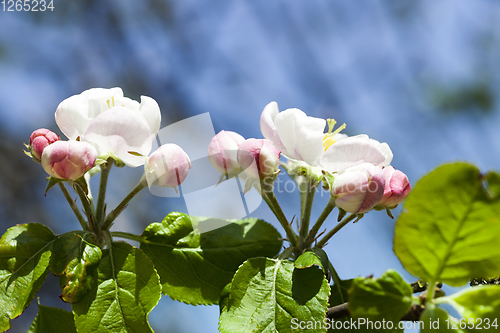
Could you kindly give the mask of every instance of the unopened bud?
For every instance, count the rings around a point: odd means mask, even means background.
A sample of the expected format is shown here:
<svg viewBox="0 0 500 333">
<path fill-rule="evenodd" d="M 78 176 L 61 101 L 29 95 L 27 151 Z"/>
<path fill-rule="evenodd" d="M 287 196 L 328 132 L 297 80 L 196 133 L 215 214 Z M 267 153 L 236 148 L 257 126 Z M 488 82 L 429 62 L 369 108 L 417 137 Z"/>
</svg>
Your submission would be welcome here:
<svg viewBox="0 0 500 333">
<path fill-rule="evenodd" d="M 240 165 L 237 160 L 237 152 L 239 147 L 245 140 L 242 136 L 235 132 L 223 130 L 213 137 L 208 148 L 208 158 L 211 164 L 220 172 L 229 177 L 240 171 Z"/>
<path fill-rule="evenodd" d="M 331 192 L 332 196 L 336 197 L 336 205 L 347 212 L 360 214 L 368 211 L 378 204 L 382 197 L 384 192 L 385 180 L 382 169 L 370 163 L 364 163 L 362 164 L 348 168 L 342 173 L 335 177 L 334 183 L 331 187 Z"/>
<path fill-rule="evenodd" d="M 187 176 L 188 172 L 191 167 L 191 163 L 189 158 L 182 148 L 174 144 L 165 144 L 161 146 L 149 156 L 148 161 L 145 166 L 146 178 L 149 186 L 155 185 L 165 187 L 173 187 L 175 188 L 183 182 Z"/>
<path fill-rule="evenodd" d="M 279 169 L 280 151 L 269 141 L 265 139 L 248 139 L 239 146 L 237 157 L 238 162 L 245 171 L 245 172 L 250 178 L 263 180 L 265 178 L 277 174 Z"/>
<path fill-rule="evenodd" d="M 97 153 L 96 149 L 88 143 L 70 140 L 72 141 L 57 141 L 44 148 L 41 160 L 42 168 L 51 176 L 56 178 L 65 179 L 76 180 L 82 176 L 95 165 Z"/>
<path fill-rule="evenodd" d="M 53 132 L 45 128 L 41 128 L 36 130 L 31 134 L 28 147 L 30 151 L 32 157 L 36 162 L 40 163 L 42 154 L 44 149 L 49 145 L 59 140 L 60 140 L 59 136 Z"/>
<path fill-rule="evenodd" d="M 398 170 L 396 170 L 391 166 L 389 166 L 383 169 L 385 179 L 385 187 L 383 196 L 381 200 L 378 205 L 383 207 L 394 208 L 399 204 L 403 202 L 409 194 L 411 190 L 411 186 L 407 177 L 404 173 Z"/>
</svg>

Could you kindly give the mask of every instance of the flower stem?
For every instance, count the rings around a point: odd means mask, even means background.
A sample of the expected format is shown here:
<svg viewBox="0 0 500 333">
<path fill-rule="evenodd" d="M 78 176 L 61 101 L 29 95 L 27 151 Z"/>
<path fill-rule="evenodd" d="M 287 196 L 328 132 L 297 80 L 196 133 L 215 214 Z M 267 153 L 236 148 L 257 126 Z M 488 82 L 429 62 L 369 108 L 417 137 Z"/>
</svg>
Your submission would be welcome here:
<svg viewBox="0 0 500 333">
<path fill-rule="evenodd" d="M 101 168 L 100 184 L 99 189 L 97 206 L 96 213 L 96 220 L 99 225 L 102 225 L 103 223 L 105 200 L 107 184 L 109 174 L 114 161 L 112 158 L 108 158 L 107 163 L 100 166 Z"/>
<path fill-rule="evenodd" d="M 297 247 L 297 236 L 291 227 L 286 218 L 273 192 L 262 192 L 262 196 L 265 201 L 271 209 L 284 229 L 287 235 L 287 237 L 293 247 Z"/>
<path fill-rule="evenodd" d="M 318 184 L 311 184 L 308 180 L 305 202 L 302 216 L 301 217 L 300 236 L 300 240 L 299 245 L 301 249 L 306 248 L 306 239 L 308 235 L 309 229 L 310 219 L 312 208 L 313 203 L 316 190 Z"/>
<path fill-rule="evenodd" d="M 106 218 L 102 226 L 102 230 L 108 230 L 114 221 L 125 208 L 132 198 L 148 185 L 146 178 L 144 174 L 136 186 L 120 203 Z"/>
<path fill-rule="evenodd" d="M 92 209 L 91 204 L 84 190 L 81 185 L 76 182 L 73 183 L 73 188 L 80 198 L 83 207 L 88 219 L 90 230 L 91 231 L 98 233 L 94 215 Z"/>
<path fill-rule="evenodd" d="M 83 217 L 80 211 L 77 206 L 73 200 L 64 183 L 63 182 L 59 182 L 58 184 L 62 191 L 65 197 L 73 211 L 82 227 L 84 231 L 89 231 L 89 227 L 87 223 Z"/>
<path fill-rule="evenodd" d="M 135 241 L 142 243 L 145 242 L 145 238 L 142 236 L 128 233 L 124 232 L 111 232 L 111 235 L 117 237 L 123 238 Z"/>
<path fill-rule="evenodd" d="M 330 231 L 317 243 L 316 247 L 322 248 L 326 244 L 328 240 L 332 237 L 342 228 L 357 217 L 357 214 L 353 213 L 349 215 L 340 222 Z"/>
<path fill-rule="evenodd" d="M 432 281 L 428 283 L 427 290 L 427 295 L 425 300 L 426 304 L 431 304 L 433 300 L 435 294 L 436 284 L 437 284 L 436 281 Z"/>
<path fill-rule="evenodd" d="M 310 246 L 312 243 L 319 230 L 329 215 L 333 210 L 336 206 L 334 197 L 330 197 L 330 198 L 326 206 L 316 222 L 311 229 L 305 243 L 306 246 Z"/>
</svg>

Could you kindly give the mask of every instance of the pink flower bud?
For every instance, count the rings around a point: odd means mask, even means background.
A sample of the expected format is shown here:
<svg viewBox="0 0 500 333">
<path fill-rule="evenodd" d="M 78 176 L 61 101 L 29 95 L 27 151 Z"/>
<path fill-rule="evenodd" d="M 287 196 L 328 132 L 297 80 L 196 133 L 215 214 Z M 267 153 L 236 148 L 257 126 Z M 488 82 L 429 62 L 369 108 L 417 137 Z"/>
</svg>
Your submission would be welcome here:
<svg viewBox="0 0 500 333">
<path fill-rule="evenodd" d="M 245 140 L 242 136 L 235 132 L 222 130 L 212 138 L 208 148 L 208 158 L 211 164 L 220 172 L 229 177 L 234 173 L 237 173 L 240 169 L 240 165 L 237 160 L 237 152 L 239 147 Z"/>
<path fill-rule="evenodd" d="M 378 204 L 382 197 L 384 192 L 385 182 L 384 174 L 382 169 L 370 163 L 364 163 L 362 164 L 348 168 L 342 173 L 336 176 L 331 189 L 332 196 L 336 197 L 336 205 L 348 212 L 355 213 L 364 213 L 368 211 Z"/>
<path fill-rule="evenodd" d="M 57 141 L 45 148 L 42 155 L 41 162 L 43 168 L 50 176 L 63 179 L 76 180 L 82 176 L 95 165 L 97 153 L 96 149 L 88 143 L 76 141 Z"/>
<path fill-rule="evenodd" d="M 33 158 L 36 162 L 40 163 L 41 157 L 44 149 L 49 145 L 59 140 L 60 140 L 59 136 L 53 132 L 45 128 L 41 128 L 36 130 L 31 134 L 29 142 L 29 148 Z"/>
<path fill-rule="evenodd" d="M 187 177 L 188 171 L 191 167 L 191 163 L 189 158 L 182 148 L 174 144 L 164 144 L 150 155 L 145 167 L 146 177 L 149 186 L 155 185 L 165 187 L 178 187 L 185 179 Z"/>
<path fill-rule="evenodd" d="M 407 177 L 404 173 L 398 170 L 396 170 L 391 166 L 389 166 L 383 169 L 385 179 L 385 188 L 384 193 L 379 205 L 384 207 L 393 208 L 404 201 L 409 194 L 411 190 L 411 186 Z"/>
<path fill-rule="evenodd" d="M 269 140 L 263 139 L 248 139 L 239 146 L 237 157 L 237 161 L 245 171 L 245 172 L 250 178 L 257 179 L 262 179 L 277 173 L 279 169 L 280 152 Z"/>
</svg>

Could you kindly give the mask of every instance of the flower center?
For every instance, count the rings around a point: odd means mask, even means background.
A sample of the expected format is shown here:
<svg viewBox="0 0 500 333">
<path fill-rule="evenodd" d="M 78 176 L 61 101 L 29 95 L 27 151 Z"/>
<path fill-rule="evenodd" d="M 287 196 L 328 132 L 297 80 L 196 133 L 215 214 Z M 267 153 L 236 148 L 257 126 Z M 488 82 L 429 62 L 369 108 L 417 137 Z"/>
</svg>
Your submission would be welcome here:
<svg viewBox="0 0 500 333">
<path fill-rule="evenodd" d="M 334 131 L 333 132 L 334 127 L 337 122 L 333 119 L 327 119 L 327 121 L 329 128 L 328 133 L 324 136 L 323 140 L 323 144 L 324 150 L 325 151 L 332 145 L 338 141 L 334 139 L 334 136 L 340 132 L 344 129 L 345 129 L 346 125 L 345 123 L 343 124 Z"/>
</svg>

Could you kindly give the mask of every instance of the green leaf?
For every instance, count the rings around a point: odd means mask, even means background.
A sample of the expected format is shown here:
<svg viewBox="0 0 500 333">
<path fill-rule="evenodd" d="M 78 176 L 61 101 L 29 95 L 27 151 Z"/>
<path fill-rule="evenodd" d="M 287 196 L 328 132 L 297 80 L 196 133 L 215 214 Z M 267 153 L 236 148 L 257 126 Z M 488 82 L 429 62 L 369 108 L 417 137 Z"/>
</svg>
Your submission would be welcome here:
<svg viewBox="0 0 500 333">
<path fill-rule="evenodd" d="M 315 265 L 319 266 L 325 273 L 328 269 L 329 262 L 327 254 L 320 248 L 314 248 L 307 251 L 300 255 L 295 262 L 295 268 L 301 269 L 306 268 L 313 267 L 311 266 Z"/>
<path fill-rule="evenodd" d="M 179 213 L 171 213 L 160 223 L 154 223 L 147 227 L 143 234 L 145 238 L 140 247 L 153 262 L 160 276 L 163 293 L 176 300 L 195 305 L 200 304 L 218 304 L 221 292 L 231 280 L 238 267 L 246 260 L 253 257 L 264 256 L 272 257 L 278 253 L 282 245 L 281 236 L 274 227 L 264 221 L 253 218 L 235 221 L 223 227 L 204 233 L 197 233 L 193 230 L 192 217 Z"/>
<path fill-rule="evenodd" d="M 161 289 L 158 276 L 151 262 L 140 249 L 135 248 L 126 243 L 112 243 L 111 248 L 105 250 L 94 275 L 96 279 L 93 291 L 86 294 L 82 302 L 72 303 L 72 307 L 75 317 L 76 327 L 79 332 L 100 332 L 104 333 L 111 332 L 152 332 L 147 319 L 149 313 L 156 305 L 161 296 Z"/>
<path fill-rule="evenodd" d="M 399 323 L 391 322 L 390 324 L 386 321 L 385 326 L 378 329 L 375 326 L 374 320 L 370 323 L 364 318 L 343 317 L 332 320 L 329 321 L 328 333 L 369 333 L 378 332 L 382 333 L 397 332 L 399 333 L 405 330 L 399 327 Z M 339 285 L 334 284 L 331 288 L 331 292 L 329 304 L 330 307 L 342 304 L 348 301 L 348 291 L 351 287 L 354 279 L 348 280 L 341 280 Z M 393 325 L 392 328 L 388 328 L 388 325 Z"/>
<path fill-rule="evenodd" d="M 39 303 L 38 307 L 39 311 L 30 328 L 27 333 L 76 333 L 76 330 L 73 315 L 71 312 L 66 311 L 62 309 L 46 306 L 40 305 Z"/>
<path fill-rule="evenodd" d="M 457 329 L 453 329 L 453 318 L 448 315 L 448 313 L 444 310 L 435 306 L 431 306 L 426 308 L 422 314 L 418 323 L 421 329 L 420 333 L 435 332 L 464 333 L 469 331 L 465 331 L 457 327 Z"/>
<path fill-rule="evenodd" d="M 356 318 L 365 318 L 376 321 L 386 320 L 394 322 L 399 321 L 410 308 L 412 304 L 412 289 L 410 285 L 404 281 L 396 271 L 392 270 L 388 270 L 378 279 L 358 277 L 354 280 L 349 291 L 349 300 L 348 309 L 352 316 Z"/>
<path fill-rule="evenodd" d="M 500 276 L 500 248 L 497 243 L 500 232 L 500 175 L 492 171 L 483 177 L 475 166 L 464 163 L 443 165 L 422 178 L 417 184 L 405 204 L 405 211 L 397 221 L 395 231 L 394 250 L 406 269 L 414 275 L 430 282 L 441 281 L 454 286 L 459 286 L 468 282 L 473 277 Z"/>
<path fill-rule="evenodd" d="M 66 302 L 72 303 L 80 301 L 93 287 L 94 283 L 94 272 L 102 256 L 101 248 L 93 244 L 96 240 L 93 233 L 81 231 L 76 231 L 61 235 L 55 242 L 53 249 L 53 254 L 50 263 L 50 268 L 53 274 L 57 276 L 61 276 L 62 284 L 62 293 L 61 298 Z"/>
<path fill-rule="evenodd" d="M 496 318 L 500 318 L 500 286 L 478 286 L 480 287 L 469 288 L 448 297 L 443 297 L 438 301 L 450 303 L 464 318 L 488 319 L 493 320 Z"/>
<path fill-rule="evenodd" d="M 13 319 L 20 315 L 29 304 L 43 283 L 48 273 L 48 268 L 51 255 L 52 245 L 56 238 L 50 229 L 43 225 L 35 223 L 19 225 L 9 228 L 0 240 L 0 328 L 9 327 L 8 318 Z"/>
<path fill-rule="evenodd" d="M 325 316 L 329 294 L 329 286 L 322 271 L 316 267 L 295 270 L 293 261 L 264 258 L 253 258 L 246 261 L 238 270 L 234 276 L 228 301 L 220 317 L 219 326 L 220 333 L 249 332 L 301 332 L 299 323 L 310 321 L 323 323 Z M 326 331 L 319 324 L 315 329 L 311 329 L 306 332 L 322 332 Z"/>
</svg>

